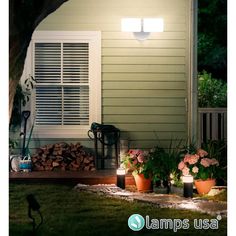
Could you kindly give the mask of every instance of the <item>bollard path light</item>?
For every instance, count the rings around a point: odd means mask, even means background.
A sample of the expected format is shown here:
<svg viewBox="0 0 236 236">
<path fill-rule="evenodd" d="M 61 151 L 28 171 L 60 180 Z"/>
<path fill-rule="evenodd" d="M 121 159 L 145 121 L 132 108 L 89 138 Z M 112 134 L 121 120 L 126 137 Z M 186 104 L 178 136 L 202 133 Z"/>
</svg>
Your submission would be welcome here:
<svg viewBox="0 0 236 236">
<path fill-rule="evenodd" d="M 119 187 L 123 189 L 125 189 L 125 178 L 126 170 L 124 168 L 120 167 L 121 168 L 118 168 L 116 172 L 117 176 L 117 187 Z"/>
<path fill-rule="evenodd" d="M 188 198 L 192 198 L 193 196 L 193 176 L 191 175 L 184 175 L 186 176 L 182 176 L 182 178 L 184 185 L 183 193 L 184 197 Z"/>
</svg>

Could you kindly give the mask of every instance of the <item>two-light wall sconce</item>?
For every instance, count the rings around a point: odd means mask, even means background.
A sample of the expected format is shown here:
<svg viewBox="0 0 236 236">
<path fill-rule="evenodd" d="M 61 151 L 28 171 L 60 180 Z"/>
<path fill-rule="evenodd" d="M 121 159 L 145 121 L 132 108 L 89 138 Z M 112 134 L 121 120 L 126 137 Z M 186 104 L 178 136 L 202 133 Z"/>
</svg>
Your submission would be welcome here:
<svg viewBox="0 0 236 236">
<path fill-rule="evenodd" d="M 164 20 L 161 18 L 123 18 L 121 21 L 121 28 L 123 32 L 133 32 L 134 35 L 136 39 L 140 40 L 144 40 L 148 38 L 151 32 L 163 32 L 164 30 Z"/>
</svg>

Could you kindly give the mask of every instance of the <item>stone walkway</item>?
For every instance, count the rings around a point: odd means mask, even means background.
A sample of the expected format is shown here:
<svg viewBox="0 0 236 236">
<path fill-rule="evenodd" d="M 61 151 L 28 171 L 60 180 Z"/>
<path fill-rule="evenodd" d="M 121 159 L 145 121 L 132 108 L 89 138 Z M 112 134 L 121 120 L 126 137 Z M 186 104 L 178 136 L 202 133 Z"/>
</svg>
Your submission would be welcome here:
<svg viewBox="0 0 236 236">
<path fill-rule="evenodd" d="M 89 192 L 116 198 L 123 199 L 129 201 L 135 201 L 149 203 L 161 208 L 171 208 L 176 209 L 191 210 L 209 214 L 215 216 L 219 215 L 223 217 L 227 217 L 227 203 L 223 202 L 201 199 L 197 198 L 187 199 L 183 197 L 177 195 L 171 194 L 167 194 L 145 193 L 133 192 L 122 189 L 113 184 L 109 185 L 89 185 L 77 184 L 74 188 L 78 191 L 82 191 Z"/>
</svg>

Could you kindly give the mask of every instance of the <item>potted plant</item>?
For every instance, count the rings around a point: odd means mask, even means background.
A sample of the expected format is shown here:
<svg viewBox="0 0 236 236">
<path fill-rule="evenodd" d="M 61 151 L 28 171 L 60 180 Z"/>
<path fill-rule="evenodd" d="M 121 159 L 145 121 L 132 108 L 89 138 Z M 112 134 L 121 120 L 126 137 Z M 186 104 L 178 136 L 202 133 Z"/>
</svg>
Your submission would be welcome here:
<svg viewBox="0 0 236 236">
<path fill-rule="evenodd" d="M 127 169 L 125 170 L 131 171 L 134 177 L 136 185 L 138 191 L 143 192 L 150 192 L 152 189 L 152 174 L 150 169 L 145 168 L 149 161 L 149 153 L 145 151 L 138 149 L 131 149 L 125 154 L 121 157 L 122 159 L 122 165 Z"/>
<path fill-rule="evenodd" d="M 214 158 L 210 157 L 206 151 L 202 149 L 198 149 L 196 152 L 190 153 L 185 154 L 183 160 L 178 164 L 178 168 L 182 173 L 182 175 L 191 175 L 195 178 L 194 179 L 195 186 L 199 194 L 207 194 L 210 190 L 216 183 L 217 171 L 218 173 L 219 166 L 219 162 Z"/>
<path fill-rule="evenodd" d="M 226 185 L 227 183 L 227 145 L 225 141 L 226 140 L 208 140 L 208 141 L 202 144 L 202 148 L 207 151 L 209 156 L 216 159 L 219 163 L 219 167 L 220 167 L 217 173 L 217 185 Z"/>
<path fill-rule="evenodd" d="M 157 146 L 150 151 L 150 154 L 149 161 L 145 167 L 145 170 L 148 170 L 152 172 L 152 176 L 154 184 L 162 182 L 164 187 L 166 187 L 166 191 L 168 195 L 169 194 L 171 189 L 171 183 L 173 178 L 177 173 L 177 168 L 176 168 L 180 160 L 179 148 L 180 142 L 179 142 L 175 148 L 173 145 L 173 141 L 171 140 L 169 147 L 165 149 L 159 146 Z"/>
</svg>

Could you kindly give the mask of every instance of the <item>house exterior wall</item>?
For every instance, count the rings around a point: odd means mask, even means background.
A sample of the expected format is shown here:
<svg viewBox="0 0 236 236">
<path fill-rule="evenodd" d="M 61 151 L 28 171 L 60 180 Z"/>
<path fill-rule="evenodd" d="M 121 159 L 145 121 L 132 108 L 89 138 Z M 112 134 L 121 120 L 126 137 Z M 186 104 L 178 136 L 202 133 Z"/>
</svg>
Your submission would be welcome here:
<svg viewBox="0 0 236 236">
<path fill-rule="evenodd" d="M 69 0 L 56 11 L 50 15 L 38 26 L 36 30 L 89 31 L 101 31 L 102 41 L 102 123 L 115 125 L 122 131 L 121 138 L 129 138 L 131 148 L 150 148 L 160 143 L 164 146 L 168 146 L 170 138 L 186 139 L 188 134 L 188 120 L 187 107 L 188 89 L 190 78 L 190 49 L 191 45 L 189 37 L 191 29 L 190 22 L 190 0 L 74 0 Z M 160 17 L 164 19 L 164 32 L 152 33 L 146 41 L 139 41 L 134 38 L 132 33 L 121 32 L 121 19 L 125 17 Z M 39 147 L 47 143 L 54 143 L 59 139 L 34 139 L 31 143 L 31 148 Z M 80 141 L 84 146 L 93 147 L 93 143 L 87 139 L 80 140 L 73 139 L 64 141 Z"/>
</svg>

